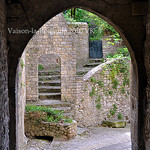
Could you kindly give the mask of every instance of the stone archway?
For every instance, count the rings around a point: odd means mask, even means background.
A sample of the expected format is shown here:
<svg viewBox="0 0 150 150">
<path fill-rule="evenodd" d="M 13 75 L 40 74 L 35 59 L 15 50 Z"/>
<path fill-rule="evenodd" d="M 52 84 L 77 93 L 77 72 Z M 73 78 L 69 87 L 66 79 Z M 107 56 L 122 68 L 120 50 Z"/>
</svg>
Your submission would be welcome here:
<svg viewBox="0 0 150 150">
<path fill-rule="evenodd" d="M 145 37 L 145 24 L 143 23 L 145 19 L 145 14 L 142 14 L 135 16 L 133 7 L 133 12 L 131 12 L 132 2 L 131 0 L 125 1 L 126 2 L 118 1 L 116 2 L 107 0 L 105 1 L 96 1 L 81 0 L 77 1 L 73 0 L 72 1 L 62 0 L 63 1 L 56 0 L 55 2 L 46 0 L 41 2 L 35 0 L 31 2 L 29 1 L 27 2 L 23 1 L 22 4 L 17 3 L 17 5 L 9 4 L 7 9 L 8 13 L 7 17 L 8 19 L 7 28 L 13 28 L 28 29 L 29 31 L 32 27 L 38 29 L 48 20 L 60 12 L 66 9 L 73 7 L 79 6 L 89 11 L 92 11 L 112 25 L 120 34 L 129 50 L 132 60 L 132 83 L 131 90 L 132 112 L 132 139 L 133 149 L 145 149 L 147 140 L 149 139 L 145 139 L 145 121 L 145 117 L 146 89 L 147 83 L 146 72 L 144 62 L 144 55 L 143 53 Z M 15 102 L 15 86 L 16 70 L 18 62 L 18 59 L 21 55 L 27 43 L 32 36 L 32 34 L 18 34 L 20 35 L 12 34 L 8 34 L 9 47 L 8 60 L 9 69 L 8 71 L 9 87 L 10 109 L 10 145 L 13 150 L 16 146 L 16 122 L 16 118 L 15 113 L 16 109 Z M 14 15 L 12 15 L 17 8 L 20 10 L 19 12 Z M 15 15 L 17 21 L 13 21 Z M 20 6 L 23 5 L 24 9 Z"/>
</svg>

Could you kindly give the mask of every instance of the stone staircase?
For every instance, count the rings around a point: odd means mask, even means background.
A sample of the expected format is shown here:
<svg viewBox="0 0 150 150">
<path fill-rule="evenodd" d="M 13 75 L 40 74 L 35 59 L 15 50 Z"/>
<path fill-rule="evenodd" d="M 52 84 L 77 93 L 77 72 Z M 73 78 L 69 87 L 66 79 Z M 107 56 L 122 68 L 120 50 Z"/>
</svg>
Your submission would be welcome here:
<svg viewBox="0 0 150 150">
<path fill-rule="evenodd" d="M 89 63 L 88 63 L 81 68 L 78 68 L 77 71 L 77 76 L 83 76 L 89 71 L 93 68 L 99 65 L 103 62 L 103 59 L 89 59 Z"/>
<path fill-rule="evenodd" d="M 64 116 L 67 118 L 73 117 L 71 115 L 71 104 L 68 102 L 62 102 L 61 99 L 61 87 L 60 74 L 60 70 L 58 69 L 54 69 L 56 70 L 46 71 L 39 71 L 39 76 L 38 74 L 39 80 L 39 100 L 37 104 L 36 105 L 46 106 L 48 107 L 52 107 L 52 109 L 63 110 L 64 112 Z"/>
</svg>

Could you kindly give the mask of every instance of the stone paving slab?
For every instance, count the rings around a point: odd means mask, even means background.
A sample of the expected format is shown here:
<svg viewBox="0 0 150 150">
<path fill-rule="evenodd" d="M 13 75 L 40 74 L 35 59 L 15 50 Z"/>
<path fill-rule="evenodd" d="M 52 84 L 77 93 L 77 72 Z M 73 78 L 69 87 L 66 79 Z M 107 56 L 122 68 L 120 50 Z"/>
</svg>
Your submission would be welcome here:
<svg viewBox="0 0 150 150">
<path fill-rule="evenodd" d="M 78 135 L 73 139 L 66 141 L 55 141 L 55 139 L 52 143 L 44 141 L 40 141 L 39 144 L 37 139 L 36 142 L 34 140 L 29 143 L 28 148 L 27 150 L 131 150 L 131 144 L 130 131 L 130 127 L 128 126 L 125 128 L 116 128 L 98 127 L 80 128 L 78 128 Z"/>
<path fill-rule="evenodd" d="M 131 142 L 127 142 L 125 143 L 120 143 L 108 146 L 107 146 L 103 148 L 99 148 L 95 150 L 131 150 Z"/>
</svg>

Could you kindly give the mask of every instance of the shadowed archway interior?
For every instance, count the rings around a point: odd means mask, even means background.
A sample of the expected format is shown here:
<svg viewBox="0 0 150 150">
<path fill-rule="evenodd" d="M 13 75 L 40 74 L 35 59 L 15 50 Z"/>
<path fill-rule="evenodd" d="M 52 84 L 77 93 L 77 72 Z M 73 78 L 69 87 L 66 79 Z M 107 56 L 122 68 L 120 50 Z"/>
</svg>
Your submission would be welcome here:
<svg viewBox="0 0 150 150">
<path fill-rule="evenodd" d="M 131 72 L 131 96 L 132 110 L 131 115 L 132 149 L 148 149 L 150 137 L 149 134 L 149 128 L 147 125 L 148 119 L 150 114 L 147 112 L 149 108 L 148 101 L 149 97 L 146 96 L 146 89 L 148 94 L 150 90 L 147 84 L 148 81 L 147 76 L 149 68 L 149 61 L 148 63 L 149 56 L 148 49 L 149 45 L 144 47 L 144 43 L 146 39 L 146 31 L 147 2 L 138 3 L 130 0 L 124 1 L 118 0 L 120 1 L 106 0 L 101 1 L 95 0 L 60 0 L 53 0 L 49 1 L 49 0 L 40 1 L 36 0 L 28 1 L 23 0 L 19 1 L 9 1 L 6 4 L 4 1 L 0 2 L 2 8 L 0 11 L 4 14 L 2 18 L 7 18 L 7 24 L 5 24 L 5 19 L 2 23 L 4 28 L 14 29 L 18 28 L 19 29 L 31 30 L 32 29 L 38 30 L 42 25 L 54 16 L 59 13 L 67 9 L 75 7 L 80 7 L 96 14 L 109 23 L 113 26 L 123 39 L 125 44 L 129 50 L 131 57 L 132 61 Z M 7 37 L 7 46 L 9 50 L 7 59 L 8 61 L 8 83 L 9 105 L 9 112 L 10 116 L 9 129 L 10 130 L 9 135 L 10 146 L 12 150 L 17 148 L 16 127 L 16 120 L 17 122 L 16 113 L 15 86 L 16 74 L 16 70 L 18 63 L 18 61 L 26 46 L 29 40 L 32 38 L 33 34 L 12 34 L 7 30 L 8 34 L 4 36 L 5 40 Z M 5 149 L 5 143 L 1 147 Z M 145 48 L 145 54 L 143 51 Z M 148 31 L 147 36 L 149 36 Z M 6 8 L 6 13 L 5 10 L 5 6 Z M 7 63 L 5 66 L 7 67 Z"/>
</svg>

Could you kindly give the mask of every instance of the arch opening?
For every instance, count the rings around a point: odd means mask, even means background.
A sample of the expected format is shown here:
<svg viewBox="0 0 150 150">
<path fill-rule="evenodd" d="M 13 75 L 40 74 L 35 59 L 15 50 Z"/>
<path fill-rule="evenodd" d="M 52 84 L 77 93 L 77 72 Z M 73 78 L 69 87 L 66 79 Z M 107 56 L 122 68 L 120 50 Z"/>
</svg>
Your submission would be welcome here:
<svg viewBox="0 0 150 150">
<path fill-rule="evenodd" d="M 131 54 L 132 60 L 132 64 L 135 66 L 133 67 L 134 71 L 132 71 L 136 74 L 132 75 L 135 77 L 132 78 L 137 79 L 137 75 L 136 77 L 137 74 L 137 67 L 135 59 L 133 53 L 132 52 L 134 51 L 132 51 L 130 46 L 125 37 L 126 36 L 123 36 L 122 32 L 119 33 L 121 33 L 123 37 L 125 42 L 128 43 L 127 46 Z M 133 85 L 136 85 L 137 90 L 138 88 L 138 83 L 137 82 L 138 80 L 135 81 L 134 79 L 135 84 Z M 120 31 L 117 27 L 115 28 L 119 31 Z M 138 95 L 138 91 L 137 93 L 134 95 Z M 137 91 L 136 88 L 135 91 Z M 135 103 L 134 101 L 133 103 Z M 134 75 L 135 75 L 136 76 L 134 76 Z M 134 91 L 133 90 L 133 92 L 134 92 Z M 134 119 L 133 118 L 133 120 L 134 120 Z M 136 72 L 136 73 L 135 73 L 135 72 Z"/>
</svg>

